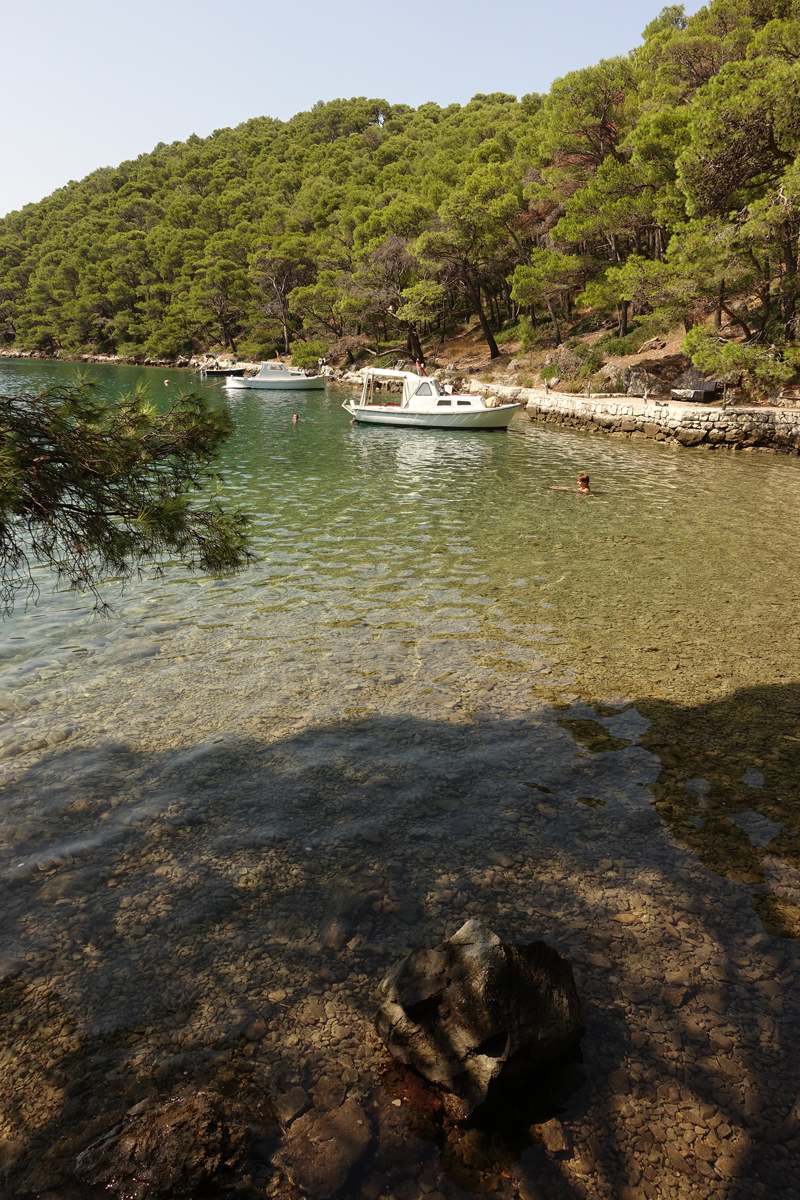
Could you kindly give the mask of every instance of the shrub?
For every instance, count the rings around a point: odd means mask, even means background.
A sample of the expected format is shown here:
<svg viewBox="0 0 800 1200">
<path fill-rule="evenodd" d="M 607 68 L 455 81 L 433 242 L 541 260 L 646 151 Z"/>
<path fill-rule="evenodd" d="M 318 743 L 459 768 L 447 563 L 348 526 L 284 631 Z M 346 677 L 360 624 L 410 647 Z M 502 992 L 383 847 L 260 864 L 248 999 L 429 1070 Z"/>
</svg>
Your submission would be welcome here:
<svg viewBox="0 0 800 1200">
<path fill-rule="evenodd" d="M 519 340 L 521 335 L 518 321 L 514 321 L 509 324 L 499 332 L 495 334 L 495 342 L 500 345 Z"/>
<path fill-rule="evenodd" d="M 691 357 L 692 363 L 703 371 L 714 373 L 727 382 L 733 383 L 740 379 L 743 392 L 762 397 L 768 392 L 791 382 L 800 368 L 800 352 L 798 348 L 724 341 L 707 329 L 697 326 L 687 334 L 681 349 Z"/>
<path fill-rule="evenodd" d="M 638 353 L 642 345 L 653 337 L 660 336 L 667 332 L 662 322 L 648 318 L 637 322 L 624 338 L 620 338 L 614 333 L 608 333 L 601 335 L 593 345 L 598 351 L 608 354 L 621 356 Z"/>
<path fill-rule="evenodd" d="M 325 356 L 327 349 L 326 344 L 320 341 L 310 340 L 292 347 L 292 365 L 303 368 L 317 365 L 319 359 Z"/>
<path fill-rule="evenodd" d="M 601 367 L 603 362 L 603 356 L 600 350 L 596 346 L 586 347 L 586 355 L 581 355 L 583 362 L 578 375 L 582 378 L 595 375 Z"/>
</svg>

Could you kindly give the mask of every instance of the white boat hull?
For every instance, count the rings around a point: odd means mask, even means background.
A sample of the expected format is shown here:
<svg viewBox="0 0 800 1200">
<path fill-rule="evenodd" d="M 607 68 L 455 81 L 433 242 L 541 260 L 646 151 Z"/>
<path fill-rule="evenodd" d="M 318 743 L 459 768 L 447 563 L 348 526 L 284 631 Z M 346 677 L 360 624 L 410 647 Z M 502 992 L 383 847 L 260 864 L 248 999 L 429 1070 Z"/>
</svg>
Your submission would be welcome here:
<svg viewBox="0 0 800 1200">
<path fill-rule="evenodd" d="M 272 379 L 237 377 L 226 378 L 225 387 L 232 389 L 250 389 L 284 391 L 323 389 L 326 385 L 326 376 L 305 376 L 299 375 L 288 378 L 284 376 Z"/>
<path fill-rule="evenodd" d="M 395 406 L 362 405 L 352 402 L 342 405 L 355 421 L 362 423 L 389 425 L 403 427 L 459 429 L 507 429 L 514 414 L 521 406 L 515 403 L 494 408 L 444 412 L 415 412 Z"/>
</svg>

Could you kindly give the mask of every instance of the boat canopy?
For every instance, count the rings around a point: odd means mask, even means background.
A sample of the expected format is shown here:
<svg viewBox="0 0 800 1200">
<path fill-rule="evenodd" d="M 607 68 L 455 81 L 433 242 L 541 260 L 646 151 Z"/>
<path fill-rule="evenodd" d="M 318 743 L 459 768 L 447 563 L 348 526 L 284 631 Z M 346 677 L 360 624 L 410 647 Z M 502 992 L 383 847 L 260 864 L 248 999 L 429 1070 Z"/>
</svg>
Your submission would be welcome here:
<svg viewBox="0 0 800 1200">
<path fill-rule="evenodd" d="M 385 390 L 388 394 L 402 390 L 402 399 L 401 404 L 404 408 L 413 397 L 426 398 L 438 397 L 443 394 L 439 382 L 435 377 L 421 376 L 413 372 L 384 368 L 368 368 L 363 372 L 364 380 L 361 404 L 380 403 L 372 398 Z M 401 387 L 392 387 L 392 383 L 401 385 Z"/>
<path fill-rule="evenodd" d="M 263 378 L 272 372 L 280 372 L 286 374 L 292 373 L 281 360 L 266 362 L 262 360 L 258 374 L 253 378 Z"/>
</svg>

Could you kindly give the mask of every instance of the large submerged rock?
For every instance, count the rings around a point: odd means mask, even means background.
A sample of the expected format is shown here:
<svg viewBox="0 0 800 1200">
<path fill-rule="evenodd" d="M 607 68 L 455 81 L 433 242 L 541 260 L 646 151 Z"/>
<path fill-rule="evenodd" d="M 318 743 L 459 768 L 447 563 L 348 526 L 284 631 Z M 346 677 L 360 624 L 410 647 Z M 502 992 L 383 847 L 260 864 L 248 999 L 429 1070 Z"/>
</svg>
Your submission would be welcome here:
<svg viewBox="0 0 800 1200">
<path fill-rule="evenodd" d="M 220 1174 L 234 1167 L 242 1158 L 247 1148 L 249 1133 L 241 1114 L 224 1110 L 222 1098 L 215 1093 L 201 1091 L 195 1095 L 173 1098 L 160 1105 L 148 1107 L 146 1102 L 131 1111 L 121 1126 L 117 1126 L 91 1145 L 78 1157 L 75 1172 L 79 1179 L 129 1200 L 153 1200 L 160 1197 L 188 1198 L 219 1180 Z"/>
<path fill-rule="evenodd" d="M 515 1082 L 555 1061 L 577 1046 L 585 1031 L 571 966 L 566 958 L 540 940 L 522 945 L 505 944 L 478 921 L 469 920 L 447 942 L 432 950 L 416 949 L 391 969 L 381 985 L 382 1002 L 376 1018 L 376 1028 L 394 1057 L 413 1067 L 441 1089 L 449 1115 L 464 1118 L 487 1099 L 491 1087 Z"/>
</svg>

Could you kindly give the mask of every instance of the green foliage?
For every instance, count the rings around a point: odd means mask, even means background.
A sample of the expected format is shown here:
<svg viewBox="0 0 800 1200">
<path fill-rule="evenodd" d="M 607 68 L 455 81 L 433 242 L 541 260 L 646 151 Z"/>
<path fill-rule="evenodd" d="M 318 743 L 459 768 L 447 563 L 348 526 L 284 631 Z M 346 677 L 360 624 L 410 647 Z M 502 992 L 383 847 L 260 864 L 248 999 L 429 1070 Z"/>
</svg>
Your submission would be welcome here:
<svg viewBox="0 0 800 1200">
<path fill-rule="evenodd" d="M 525 143 L 540 100 L 497 94 L 476 96 L 467 106 L 409 108 L 363 97 L 322 104 L 285 122 L 259 118 L 205 138 L 159 146 L 149 155 L 95 173 L 0 221 L 0 340 L 49 352 L 88 350 L 171 356 L 222 343 L 233 349 L 276 344 L 285 354 L 298 334 L 328 342 L 363 333 L 385 342 L 447 318 L 463 320 L 486 305 L 486 289 L 498 296 L 525 236 L 518 223 L 525 206 L 521 182 L 531 157 Z M 453 272 L 453 259 L 433 248 L 424 265 L 413 253 L 413 241 L 431 229 L 447 227 L 463 244 L 463 270 Z"/>
<path fill-rule="evenodd" d="M 519 319 L 517 325 L 518 335 L 520 344 L 519 349 L 521 353 L 541 349 L 549 340 L 549 333 L 545 327 L 535 326 L 529 318 L 523 315 Z"/>
<path fill-rule="evenodd" d="M 520 336 L 520 328 L 519 323 L 515 321 L 505 326 L 502 330 L 495 334 L 495 341 L 500 345 L 519 340 Z"/>
<path fill-rule="evenodd" d="M 721 340 L 705 329 L 696 327 L 687 334 L 683 344 L 683 349 L 700 369 L 709 372 L 730 383 L 737 383 L 741 380 L 744 390 L 756 396 L 761 396 L 790 382 L 800 369 L 800 348 L 794 347 L 780 349 L 772 345 L 744 344 Z"/>
<path fill-rule="evenodd" d="M 800 317 L 800 22 L 794 0 L 718 0 L 689 17 L 680 5 L 669 5 L 645 27 L 643 44 L 629 55 L 601 61 L 556 80 L 547 96 L 476 95 L 467 105 L 409 107 L 361 97 L 318 105 L 284 123 L 264 118 L 166 147 L 86 178 L 0 221 L 0 341 L 33 348 L 175 355 L 214 343 L 282 349 L 306 339 L 340 345 L 405 343 L 407 356 L 421 357 L 422 344 L 477 316 L 493 359 L 512 328 L 494 334 L 519 304 L 537 324 L 518 323 L 525 349 L 561 339 L 561 325 L 573 320 L 575 305 L 591 305 L 597 313 L 645 313 L 655 329 L 714 325 L 730 341 L 777 345 L 781 372 L 794 360 L 779 348 L 794 342 Z M 630 353 L 644 327 L 641 323 L 612 349 Z M 756 383 L 769 370 L 760 359 L 744 373 Z"/>
<path fill-rule="evenodd" d="M 310 367 L 317 367 L 319 359 L 324 357 L 329 347 L 323 342 L 316 340 L 310 340 L 305 342 L 296 344 L 292 349 L 292 365 L 303 368 Z"/>
<path fill-rule="evenodd" d="M 592 344 L 580 343 L 575 347 L 575 351 L 582 361 L 578 374 L 581 379 L 596 373 L 600 369 L 604 358 L 603 349 L 599 339 Z"/>
<path fill-rule="evenodd" d="M 593 343 L 592 348 L 593 353 L 602 357 L 638 354 L 643 344 L 654 337 L 662 335 L 665 331 L 663 324 L 659 321 L 652 318 L 638 320 L 633 328 L 624 337 L 620 337 L 611 332 L 602 335 Z"/>
<path fill-rule="evenodd" d="M 248 518 L 239 510 L 227 510 L 206 495 L 213 480 L 211 460 L 231 429 L 228 411 L 212 409 L 201 397 L 189 393 L 176 400 L 165 413 L 158 414 L 142 389 L 109 404 L 100 400 L 86 381 L 40 394 L 0 395 L 0 603 L 10 612 L 17 597 L 37 594 L 31 570 L 39 563 L 53 567 L 60 582 L 92 591 L 100 608 L 98 589 L 104 578 L 128 579 L 148 564 L 158 565 L 166 558 L 176 558 L 191 568 L 219 575 L 239 568 L 251 557 L 247 542 Z M 202 492 L 207 496 L 195 503 L 191 495 Z"/>
</svg>

